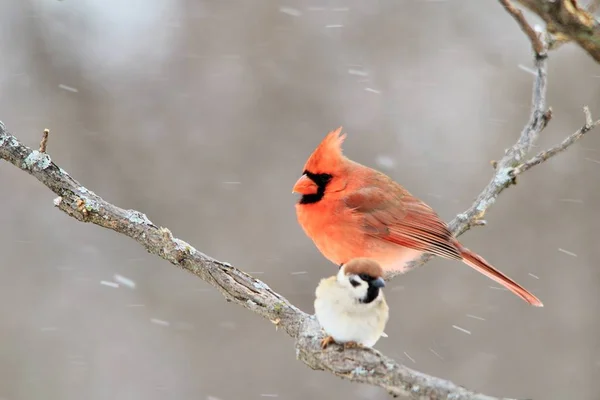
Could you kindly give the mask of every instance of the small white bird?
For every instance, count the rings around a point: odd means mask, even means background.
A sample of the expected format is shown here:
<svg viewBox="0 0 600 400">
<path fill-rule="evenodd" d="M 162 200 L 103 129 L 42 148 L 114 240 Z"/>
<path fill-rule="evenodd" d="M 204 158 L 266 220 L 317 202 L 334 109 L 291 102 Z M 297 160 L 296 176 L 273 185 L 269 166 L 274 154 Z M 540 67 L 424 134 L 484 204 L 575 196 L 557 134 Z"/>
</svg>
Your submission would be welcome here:
<svg viewBox="0 0 600 400">
<path fill-rule="evenodd" d="M 343 344 L 345 348 L 366 346 L 371 347 L 378 341 L 381 336 L 385 336 L 384 329 L 389 317 L 389 309 L 381 289 L 385 286 L 382 267 L 376 262 L 368 258 L 354 258 L 339 269 L 338 274 L 321 280 L 316 290 L 316 298 L 314 303 L 316 318 L 328 336 L 324 338 L 321 344 L 323 349 L 332 343 Z"/>
</svg>

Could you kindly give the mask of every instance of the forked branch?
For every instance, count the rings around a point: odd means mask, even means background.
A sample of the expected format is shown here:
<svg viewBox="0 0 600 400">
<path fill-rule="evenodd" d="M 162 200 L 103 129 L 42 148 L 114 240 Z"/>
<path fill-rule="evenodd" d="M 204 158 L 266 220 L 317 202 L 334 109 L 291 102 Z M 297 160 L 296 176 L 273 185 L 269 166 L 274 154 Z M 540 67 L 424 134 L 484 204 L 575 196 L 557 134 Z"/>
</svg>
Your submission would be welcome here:
<svg viewBox="0 0 600 400">
<path fill-rule="evenodd" d="M 547 74 L 547 45 L 544 37 L 533 29 L 526 20 L 521 11 L 515 8 L 509 0 L 498 0 L 515 20 L 526 34 L 532 45 L 534 52 L 534 66 L 535 76 L 533 86 L 531 110 L 529 120 L 522 130 L 515 144 L 508 149 L 499 161 L 493 161 L 495 172 L 489 182 L 469 208 L 455 217 L 448 225 L 455 236 L 459 236 L 474 226 L 485 225 L 484 215 L 491 205 L 495 203 L 499 195 L 507 188 L 516 183 L 517 176 L 534 166 L 565 150 L 600 123 L 591 121 L 591 116 L 587 107 L 584 108 L 586 118 L 583 127 L 563 141 L 560 145 L 539 154 L 526 162 L 526 157 L 531 151 L 541 131 L 545 128 L 552 118 L 552 108 L 546 108 Z M 403 273 L 420 266 L 435 256 L 426 253 L 406 268 Z M 396 277 L 400 273 L 392 273 L 389 277 Z"/>
</svg>

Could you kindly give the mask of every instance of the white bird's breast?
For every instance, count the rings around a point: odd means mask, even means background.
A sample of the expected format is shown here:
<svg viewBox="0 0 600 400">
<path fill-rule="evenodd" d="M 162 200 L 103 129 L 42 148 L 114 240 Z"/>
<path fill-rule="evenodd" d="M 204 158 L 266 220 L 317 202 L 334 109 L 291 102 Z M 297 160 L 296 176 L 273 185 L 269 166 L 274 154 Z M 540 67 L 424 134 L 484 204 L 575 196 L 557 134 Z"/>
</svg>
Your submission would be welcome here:
<svg viewBox="0 0 600 400">
<path fill-rule="evenodd" d="M 328 335 L 332 336 L 337 343 L 356 342 L 368 347 L 372 347 L 378 341 L 382 334 L 388 317 L 387 306 L 381 303 L 382 298 L 375 300 L 374 304 L 363 304 L 351 302 L 346 293 L 338 293 L 339 296 L 329 296 L 334 293 L 329 293 L 325 296 L 321 296 L 317 295 L 315 302 L 315 313 L 318 321 Z"/>
</svg>

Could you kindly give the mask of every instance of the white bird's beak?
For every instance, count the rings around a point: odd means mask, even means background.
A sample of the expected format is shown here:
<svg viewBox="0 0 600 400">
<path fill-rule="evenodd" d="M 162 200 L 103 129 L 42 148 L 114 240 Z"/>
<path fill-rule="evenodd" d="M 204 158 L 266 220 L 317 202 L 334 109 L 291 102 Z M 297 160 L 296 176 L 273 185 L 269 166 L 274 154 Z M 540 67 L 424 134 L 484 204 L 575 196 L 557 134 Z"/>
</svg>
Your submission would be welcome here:
<svg viewBox="0 0 600 400">
<path fill-rule="evenodd" d="M 381 277 L 376 279 L 370 282 L 371 286 L 379 288 L 381 288 L 385 287 L 385 281 Z"/>
</svg>

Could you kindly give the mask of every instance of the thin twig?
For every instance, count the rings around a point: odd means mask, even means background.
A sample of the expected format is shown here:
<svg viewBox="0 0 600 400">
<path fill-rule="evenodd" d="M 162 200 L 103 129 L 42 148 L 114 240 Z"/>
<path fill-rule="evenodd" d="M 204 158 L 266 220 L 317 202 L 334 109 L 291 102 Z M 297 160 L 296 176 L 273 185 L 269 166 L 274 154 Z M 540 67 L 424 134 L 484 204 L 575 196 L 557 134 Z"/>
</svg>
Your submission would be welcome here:
<svg viewBox="0 0 600 400">
<path fill-rule="evenodd" d="M 600 120 L 593 122 L 590 112 L 587 106 L 584 109 L 586 120 L 585 125 L 562 141 L 561 143 L 545 151 L 539 153 L 524 163 L 518 166 L 512 171 L 512 175 L 516 176 L 543 162 L 561 152 L 565 150 L 581 138 L 588 132 L 600 124 Z"/>
<path fill-rule="evenodd" d="M 47 144 L 49 133 L 49 129 L 44 129 L 42 139 L 40 143 L 39 152 L 41 153 L 45 153 L 46 151 Z"/>
<path fill-rule="evenodd" d="M 521 10 L 520 10 L 513 5 L 510 0 L 499 0 L 506 10 L 516 21 L 519 25 L 522 31 L 526 34 L 530 41 L 535 54 L 539 57 L 546 55 L 546 49 L 543 43 L 538 34 L 531 26 L 527 21 L 524 16 Z"/>
</svg>

